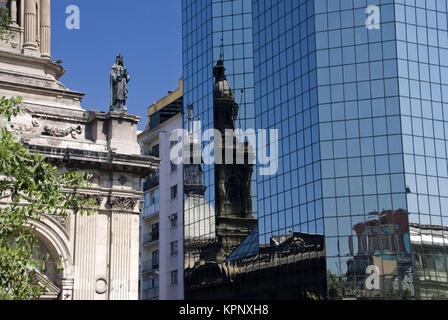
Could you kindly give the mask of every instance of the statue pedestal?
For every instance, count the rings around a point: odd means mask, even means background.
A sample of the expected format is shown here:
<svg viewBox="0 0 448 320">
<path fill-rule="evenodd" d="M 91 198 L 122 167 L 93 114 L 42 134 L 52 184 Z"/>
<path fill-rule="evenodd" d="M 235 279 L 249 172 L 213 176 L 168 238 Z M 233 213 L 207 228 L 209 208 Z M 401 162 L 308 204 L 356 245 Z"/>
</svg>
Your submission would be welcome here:
<svg viewBox="0 0 448 320">
<path fill-rule="evenodd" d="M 137 116 L 124 113 L 116 112 L 103 113 L 101 112 L 90 112 L 89 122 L 92 122 L 92 137 L 95 142 L 106 142 L 111 152 L 120 154 L 137 155 L 141 153 L 140 146 L 137 141 L 137 127 L 141 118 Z"/>
</svg>

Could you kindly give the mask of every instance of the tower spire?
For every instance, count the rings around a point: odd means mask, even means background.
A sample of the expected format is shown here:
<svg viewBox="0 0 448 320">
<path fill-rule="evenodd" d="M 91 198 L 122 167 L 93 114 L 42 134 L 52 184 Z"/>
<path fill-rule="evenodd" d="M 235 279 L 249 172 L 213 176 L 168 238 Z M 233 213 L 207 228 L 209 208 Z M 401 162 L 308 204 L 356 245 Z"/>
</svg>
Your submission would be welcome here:
<svg viewBox="0 0 448 320">
<path fill-rule="evenodd" d="M 220 60 L 223 61 L 224 61 L 224 43 L 223 38 L 221 38 L 220 53 Z"/>
</svg>

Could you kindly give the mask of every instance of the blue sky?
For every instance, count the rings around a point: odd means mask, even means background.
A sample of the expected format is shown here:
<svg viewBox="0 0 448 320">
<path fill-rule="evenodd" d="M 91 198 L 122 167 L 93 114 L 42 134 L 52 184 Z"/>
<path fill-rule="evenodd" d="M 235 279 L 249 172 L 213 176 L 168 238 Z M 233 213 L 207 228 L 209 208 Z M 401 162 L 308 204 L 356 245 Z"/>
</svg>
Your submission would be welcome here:
<svg viewBox="0 0 448 320">
<path fill-rule="evenodd" d="M 68 88 L 86 93 L 82 103 L 83 109 L 109 111 L 109 73 L 117 54 L 121 53 L 125 59 L 125 64 L 131 75 L 129 86 L 129 98 L 127 104 L 130 113 L 140 115 L 142 119 L 139 128 L 143 129 L 146 124 L 146 110 L 149 105 L 166 95 L 168 91 L 176 89 L 178 85 L 178 79 L 182 76 L 181 0 L 134 0 L 130 1 L 108 0 L 52 0 L 52 55 L 54 59 L 62 58 L 64 67 L 68 72 L 60 79 Z M 65 23 L 68 16 L 65 9 L 70 5 L 77 5 L 80 10 L 80 30 L 68 30 Z"/>
</svg>

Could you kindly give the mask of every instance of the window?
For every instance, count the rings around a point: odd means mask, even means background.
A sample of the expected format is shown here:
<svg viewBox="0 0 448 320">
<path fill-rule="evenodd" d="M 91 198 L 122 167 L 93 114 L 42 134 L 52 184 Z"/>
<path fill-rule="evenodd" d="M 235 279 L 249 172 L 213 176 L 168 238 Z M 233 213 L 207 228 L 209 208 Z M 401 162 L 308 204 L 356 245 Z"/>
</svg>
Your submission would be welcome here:
<svg viewBox="0 0 448 320">
<path fill-rule="evenodd" d="M 153 269 L 158 269 L 159 265 L 159 252 L 160 251 L 156 250 L 152 252 L 152 265 Z"/>
<path fill-rule="evenodd" d="M 146 178 L 144 184 L 143 189 L 145 191 L 147 191 L 156 187 L 159 186 L 159 170 L 158 170 Z"/>
<path fill-rule="evenodd" d="M 176 185 L 172 187 L 171 188 L 171 199 L 176 199 L 178 194 L 178 186 Z"/>
<path fill-rule="evenodd" d="M 178 167 L 176 164 L 172 163 L 171 164 L 171 173 L 173 173 L 177 171 Z"/>
<path fill-rule="evenodd" d="M 152 241 L 156 241 L 159 240 L 159 223 L 156 223 L 151 225 L 151 233 Z"/>
<path fill-rule="evenodd" d="M 170 284 L 173 285 L 177 285 L 178 281 L 178 272 L 179 271 L 175 270 L 170 273 Z"/>
<path fill-rule="evenodd" d="M 174 241 L 176 242 L 171 242 L 170 247 L 171 256 L 177 256 L 178 254 L 178 241 Z"/>
<path fill-rule="evenodd" d="M 151 150 L 150 155 L 155 157 L 159 157 L 159 145 L 156 145 L 152 147 Z"/>
<path fill-rule="evenodd" d="M 174 214 L 173 214 L 169 216 L 170 224 L 170 228 L 172 229 L 177 228 L 178 216 L 178 214 L 176 213 Z"/>
<path fill-rule="evenodd" d="M 152 278 L 145 279 L 143 282 L 143 290 L 149 290 L 159 288 L 159 278 L 157 277 L 150 277 Z"/>
<path fill-rule="evenodd" d="M 158 277 L 156 277 L 151 279 L 150 280 L 150 289 L 157 288 L 159 287 L 159 281 Z"/>
<path fill-rule="evenodd" d="M 158 204 L 159 204 L 159 189 L 158 189 L 151 191 L 149 194 L 150 199 L 149 205 L 152 206 Z"/>
</svg>

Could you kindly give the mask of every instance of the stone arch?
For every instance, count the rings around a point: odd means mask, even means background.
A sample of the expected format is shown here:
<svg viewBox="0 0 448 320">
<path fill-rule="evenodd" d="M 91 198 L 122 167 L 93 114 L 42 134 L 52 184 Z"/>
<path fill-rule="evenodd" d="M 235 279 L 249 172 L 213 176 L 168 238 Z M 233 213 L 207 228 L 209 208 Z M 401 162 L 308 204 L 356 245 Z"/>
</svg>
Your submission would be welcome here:
<svg viewBox="0 0 448 320">
<path fill-rule="evenodd" d="M 34 230 L 38 238 L 51 252 L 51 253 L 61 257 L 65 260 L 62 263 L 64 270 L 63 274 L 64 278 L 72 277 L 72 264 L 73 266 L 72 256 L 70 248 L 68 236 L 64 230 L 49 218 L 45 217 L 40 221 L 33 221 L 29 223 L 35 228 Z"/>
<path fill-rule="evenodd" d="M 46 283 L 46 289 L 47 293 L 42 296 L 41 299 L 71 299 L 73 294 L 73 284 L 74 274 L 73 259 L 70 247 L 70 242 L 67 234 L 64 229 L 60 226 L 52 218 L 44 217 L 39 221 L 32 221 L 28 224 L 32 226 L 38 240 L 39 249 L 39 254 L 45 254 L 49 253 L 51 257 L 46 270 L 41 272 L 37 275 L 38 279 Z M 62 271 L 58 272 L 55 262 L 58 262 L 62 268 Z"/>
</svg>

